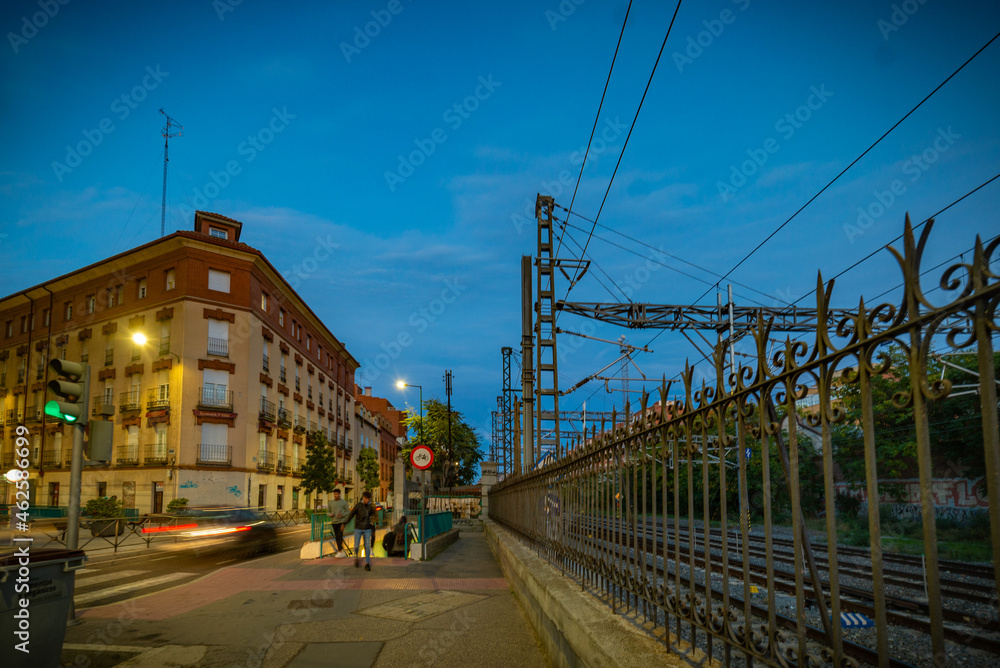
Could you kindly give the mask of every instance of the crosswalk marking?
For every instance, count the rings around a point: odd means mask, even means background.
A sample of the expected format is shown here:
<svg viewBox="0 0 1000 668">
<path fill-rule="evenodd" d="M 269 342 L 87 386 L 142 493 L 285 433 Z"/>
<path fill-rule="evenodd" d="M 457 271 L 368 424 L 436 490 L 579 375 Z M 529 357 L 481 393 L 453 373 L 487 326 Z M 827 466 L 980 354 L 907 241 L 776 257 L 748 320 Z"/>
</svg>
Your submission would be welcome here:
<svg viewBox="0 0 1000 668">
<path fill-rule="evenodd" d="M 176 573 L 171 573 L 156 577 L 142 580 L 76 596 L 74 597 L 76 605 L 81 605 L 89 602 L 139 590 L 180 579 L 197 575 L 196 573 L 191 573 L 180 572 Z"/>
<path fill-rule="evenodd" d="M 92 575 L 86 571 L 90 569 L 84 569 L 78 572 L 76 578 L 76 586 L 81 587 L 121 579 L 131 578 L 138 575 L 148 572 L 143 570 L 125 570 L 107 573 L 100 575 Z"/>
</svg>

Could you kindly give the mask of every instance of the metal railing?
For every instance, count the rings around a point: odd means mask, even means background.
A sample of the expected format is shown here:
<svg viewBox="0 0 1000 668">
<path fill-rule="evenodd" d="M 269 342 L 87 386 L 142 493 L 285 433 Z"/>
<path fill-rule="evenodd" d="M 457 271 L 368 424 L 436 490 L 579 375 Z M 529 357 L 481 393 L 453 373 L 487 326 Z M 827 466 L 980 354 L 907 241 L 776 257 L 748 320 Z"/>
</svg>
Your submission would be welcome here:
<svg viewBox="0 0 1000 668">
<path fill-rule="evenodd" d="M 290 462 L 286 459 L 282 458 L 277 460 L 276 471 L 280 473 L 288 473 L 290 470 Z"/>
<path fill-rule="evenodd" d="M 280 370 L 279 375 L 279 379 L 281 383 L 283 383 L 287 382 L 287 377 L 286 370 L 283 366 Z"/>
<path fill-rule="evenodd" d="M 105 357 L 104 366 L 112 366 L 114 363 L 114 348 L 105 350 Z"/>
<path fill-rule="evenodd" d="M 269 471 L 274 470 L 276 462 L 276 453 L 265 451 L 259 451 L 257 455 L 257 469 Z"/>
<path fill-rule="evenodd" d="M 45 468 L 62 468 L 62 458 L 59 450 L 44 450 L 42 457 L 42 463 Z"/>
<path fill-rule="evenodd" d="M 25 382 L 26 374 L 25 369 L 19 369 L 17 372 L 17 384 L 22 384 Z"/>
<path fill-rule="evenodd" d="M 161 465 L 166 464 L 168 460 L 167 447 L 166 443 L 155 443 L 145 445 L 143 449 L 143 465 Z"/>
<path fill-rule="evenodd" d="M 140 392 L 137 388 L 136 390 L 127 391 L 120 393 L 119 409 L 121 412 L 134 411 L 138 411 L 142 408 L 140 396 Z"/>
<path fill-rule="evenodd" d="M 19 408 L 13 409 L 7 409 L 7 424 L 23 423 L 23 410 Z"/>
<path fill-rule="evenodd" d="M 228 390 L 227 386 L 210 385 L 199 388 L 199 395 L 198 404 L 200 408 L 205 408 L 213 410 L 232 411 L 233 407 L 233 392 Z"/>
<path fill-rule="evenodd" d="M 109 416 L 114 414 L 115 408 L 112 397 L 108 395 L 100 395 L 92 398 L 92 415 L 96 416 L 100 415 Z"/>
<path fill-rule="evenodd" d="M 207 340 L 207 355 L 228 357 L 228 339 L 221 339 L 209 337 Z"/>
<path fill-rule="evenodd" d="M 265 397 L 261 397 L 260 404 L 259 415 L 260 419 L 272 422 L 276 422 L 276 407 L 274 403 L 269 401 Z"/>
<path fill-rule="evenodd" d="M 985 246 L 977 239 L 974 251 L 942 274 L 934 306 L 923 296 L 920 261 L 934 221 L 927 222 L 917 241 L 907 219 L 902 252 L 893 251 L 905 277 L 900 304 L 863 305 L 854 315 L 829 318 L 833 282 L 817 290 L 817 324 L 809 342 L 788 340 L 771 350 L 773 320 L 758 319 L 747 340 L 755 352 L 733 369 L 725 338 L 714 349 L 714 385 L 697 379 L 689 365 L 681 373 L 680 387 L 665 382 L 655 398 L 644 394 L 633 411 L 628 407 L 538 470 L 517 470 L 489 491 L 489 516 L 538 548 L 552 565 L 640 624 L 644 621 L 671 652 L 687 652 L 694 643 L 712 660 L 764 666 L 897 666 L 898 639 L 890 649 L 892 624 L 907 624 L 935 666 L 953 665 L 956 646 L 1000 650 L 989 637 L 996 625 L 1000 578 L 1000 439 L 998 428 L 995 337 L 1000 281 L 990 267 L 1000 248 L 1000 238 Z M 989 616 L 956 629 L 954 599 L 944 590 L 932 475 L 934 462 L 943 461 L 945 443 L 934 438 L 955 428 L 957 410 L 965 415 L 960 455 L 984 469 L 989 501 L 988 546 L 994 558 L 980 599 Z M 918 544 L 910 572 L 921 574 L 912 600 L 890 591 L 898 558 L 883 558 L 883 547 L 896 543 L 901 521 L 883 526 L 878 502 L 899 476 L 891 467 L 917 468 L 914 542 Z M 840 614 L 861 613 L 875 622 L 869 635 L 845 637 Z M 847 548 L 839 532 L 846 523 L 857 523 L 866 550 Z M 812 386 L 819 391 L 818 411 L 798 414 L 795 407 Z M 847 504 L 837 492 L 839 474 L 867 505 Z M 946 402 L 957 382 L 971 383 L 979 397 Z M 950 377 L 936 360 L 940 354 L 959 354 L 961 371 Z M 812 542 L 818 527 L 824 527 L 823 545 Z M 792 526 L 776 532 L 779 519 Z"/>
<path fill-rule="evenodd" d="M 307 431 L 308 427 L 308 420 L 304 417 L 300 416 L 295 418 L 294 423 L 294 430 L 298 432 L 303 432 Z"/>
<path fill-rule="evenodd" d="M 277 417 L 278 421 L 278 425 L 286 428 L 291 427 L 292 423 L 292 417 L 291 412 L 284 408 L 279 408 Z"/>
<path fill-rule="evenodd" d="M 138 465 L 139 461 L 139 450 L 138 445 L 126 445 L 116 447 L 116 463 L 119 465 Z"/>
<path fill-rule="evenodd" d="M 169 408 L 170 404 L 169 389 L 169 385 L 160 385 L 159 387 L 148 389 L 147 396 L 147 410 Z"/>
<path fill-rule="evenodd" d="M 232 446 L 213 444 L 198 444 L 198 453 L 196 459 L 196 463 L 200 465 L 225 466 L 231 466 L 232 458 Z"/>
<path fill-rule="evenodd" d="M 24 422 L 29 423 L 40 422 L 42 419 L 43 407 L 31 405 L 26 407 L 24 413 Z"/>
<path fill-rule="evenodd" d="M 165 356 L 171 353 L 170 344 L 170 336 L 165 336 L 160 338 L 158 346 L 158 356 Z"/>
<path fill-rule="evenodd" d="M 270 372 L 269 371 L 269 358 L 267 354 L 264 354 L 262 360 L 262 370 L 266 373 Z"/>
</svg>

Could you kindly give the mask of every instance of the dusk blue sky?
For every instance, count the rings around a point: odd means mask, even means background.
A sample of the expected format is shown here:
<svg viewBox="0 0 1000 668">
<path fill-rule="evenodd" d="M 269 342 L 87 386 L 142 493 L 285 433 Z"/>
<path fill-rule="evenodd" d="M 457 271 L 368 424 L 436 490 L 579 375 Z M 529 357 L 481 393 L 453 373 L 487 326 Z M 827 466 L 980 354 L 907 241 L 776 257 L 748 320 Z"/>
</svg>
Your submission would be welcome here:
<svg viewBox="0 0 1000 668">
<path fill-rule="evenodd" d="M 487 440 L 501 380 L 500 347 L 520 345 L 519 256 L 535 252 L 533 205 L 539 191 L 568 206 L 628 3 L 624 2 L 310 2 L 57 3 L 43 2 L 6 2 L 0 10 L 0 121 L 0 293 L 9 294 L 154 239 L 160 234 L 164 109 L 185 128 L 170 145 L 166 232 L 193 228 L 193 209 L 214 211 L 244 222 L 242 240 L 262 251 L 362 364 L 357 380 L 398 405 L 416 405 L 416 391 L 398 392 L 396 378 L 424 385 L 424 398 L 443 397 L 443 370 L 454 370 L 454 405 Z M 715 276 L 677 261 L 676 257 L 722 275 L 1000 31 L 1000 6 L 995 2 L 787 2 L 688 0 L 682 6 L 598 222 L 673 255 L 663 255 L 599 227 L 587 253 L 634 301 L 675 304 L 715 302 Z M 737 303 L 775 305 L 797 300 L 815 288 L 817 270 L 830 277 L 900 235 L 905 213 L 920 222 L 1000 172 L 1000 43 L 998 39 L 730 276 L 769 297 L 735 286 Z M 605 142 L 592 150 L 573 209 L 589 219 L 596 215 L 675 6 L 671 3 L 635 0 L 595 135 Z M 975 236 L 999 234 L 1000 179 L 938 217 L 925 268 L 972 249 Z M 901 273 L 888 252 L 884 251 L 837 280 L 836 306 L 855 306 L 900 283 Z M 679 333 L 664 333 L 636 361 L 649 378 L 670 377 L 701 356 Z M 563 359 L 561 383 L 566 388 L 618 357 L 616 346 L 589 342 Z M 609 409 L 622 401 L 595 382 L 562 399 L 562 408 Z M 624 297 L 594 268 L 569 294 L 576 301 L 609 301 Z M 767 159 L 742 181 L 732 174 L 754 156 Z M 613 340 L 624 332 L 602 324 L 587 330 Z M 628 341 L 643 346 L 656 332 L 627 331 Z M 876 212 L 896 188 L 883 212 L 858 226 L 859 210 Z M 559 326 L 580 331 L 585 324 L 566 316 Z M 696 281 L 644 257 L 696 276 Z M 925 151 L 934 162 L 914 162 Z M 587 233 L 569 230 L 581 244 Z"/>
</svg>

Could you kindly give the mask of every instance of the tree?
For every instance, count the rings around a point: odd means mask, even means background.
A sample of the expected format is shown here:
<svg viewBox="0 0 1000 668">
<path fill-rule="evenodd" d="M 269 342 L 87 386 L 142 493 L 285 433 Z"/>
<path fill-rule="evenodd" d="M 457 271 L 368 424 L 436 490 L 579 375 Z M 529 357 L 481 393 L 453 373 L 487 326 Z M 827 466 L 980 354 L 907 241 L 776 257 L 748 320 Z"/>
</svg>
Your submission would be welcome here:
<svg viewBox="0 0 1000 668">
<path fill-rule="evenodd" d="M 404 426 L 417 435 L 401 453 L 407 462 L 414 444 L 422 443 L 431 447 L 434 452 L 434 462 L 431 468 L 431 474 L 436 488 L 474 484 L 476 475 L 476 467 L 483 458 L 480 437 L 463 419 L 459 411 L 452 409 L 449 414 L 447 405 L 433 398 L 423 402 L 423 420 L 418 411 L 408 411 Z M 449 420 L 451 429 L 451 439 L 449 448 Z"/>
<path fill-rule="evenodd" d="M 379 464 L 377 455 L 374 448 L 365 447 L 360 450 L 357 468 L 358 475 L 366 491 L 371 491 L 378 487 L 380 479 L 379 474 Z"/>
<path fill-rule="evenodd" d="M 307 435 L 306 460 L 302 470 L 301 487 L 308 498 L 313 492 L 320 492 L 331 493 L 336 487 L 337 480 L 336 461 L 336 454 L 322 431 L 317 430 Z"/>
</svg>

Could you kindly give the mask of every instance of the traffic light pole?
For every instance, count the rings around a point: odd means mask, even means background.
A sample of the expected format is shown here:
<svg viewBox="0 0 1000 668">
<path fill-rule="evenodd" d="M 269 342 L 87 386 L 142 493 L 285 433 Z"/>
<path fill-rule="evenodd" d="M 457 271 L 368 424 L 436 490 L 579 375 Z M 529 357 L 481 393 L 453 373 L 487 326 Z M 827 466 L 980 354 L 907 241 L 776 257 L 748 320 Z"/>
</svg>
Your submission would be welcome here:
<svg viewBox="0 0 1000 668">
<path fill-rule="evenodd" d="M 84 432 L 87 421 L 87 405 L 90 395 L 89 389 L 90 381 L 89 367 L 84 363 L 85 372 L 82 379 L 83 383 L 82 406 L 83 411 L 79 421 L 73 425 L 73 440 L 70 476 L 70 491 L 67 514 L 66 548 L 72 550 L 78 549 L 79 539 L 79 529 L 83 460 Z M 67 625 L 75 625 L 82 622 L 76 617 L 74 599 L 70 597 L 67 621 Z"/>
</svg>

